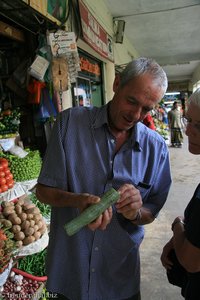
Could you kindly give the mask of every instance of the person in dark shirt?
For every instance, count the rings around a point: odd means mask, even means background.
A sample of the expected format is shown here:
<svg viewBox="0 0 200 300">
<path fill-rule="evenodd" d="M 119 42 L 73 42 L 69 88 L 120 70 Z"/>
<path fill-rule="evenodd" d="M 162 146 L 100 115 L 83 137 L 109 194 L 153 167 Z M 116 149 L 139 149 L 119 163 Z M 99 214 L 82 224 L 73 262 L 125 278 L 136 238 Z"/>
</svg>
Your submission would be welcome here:
<svg viewBox="0 0 200 300">
<path fill-rule="evenodd" d="M 173 236 L 170 240 L 164 247 L 161 256 L 161 262 L 166 269 L 170 269 L 172 265 L 172 262 L 169 257 L 172 248 L 174 249 L 179 263 L 184 267 L 187 272 L 187 276 L 181 291 L 183 297 L 187 300 L 198 300 L 200 297 L 200 183 L 197 187 L 191 200 L 187 206 L 184 213 L 184 217 L 179 216 L 173 221 L 172 226 Z M 186 134 L 188 137 L 189 152 L 195 155 L 200 155 L 200 89 L 197 89 L 190 97 L 187 104 L 188 106 L 185 114 L 186 124 Z"/>
</svg>

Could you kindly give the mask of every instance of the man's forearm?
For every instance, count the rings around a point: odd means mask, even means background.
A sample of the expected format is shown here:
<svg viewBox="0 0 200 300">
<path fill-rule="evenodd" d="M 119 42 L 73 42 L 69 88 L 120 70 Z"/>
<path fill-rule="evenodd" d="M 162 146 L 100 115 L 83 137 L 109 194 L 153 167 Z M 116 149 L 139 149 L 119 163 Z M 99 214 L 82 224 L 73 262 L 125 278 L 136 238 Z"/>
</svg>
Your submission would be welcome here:
<svg viewBox="0 0 200 300">
<path fill-rule="evenodd" d="M 72 207 L 76 207 L 76 201 L 75 201 L 78 196 L 77 194 L 76 194 L 61 190 L 61 189 L 51 187 L 43 185 L 38 183 L 36 187 L 36 195 L 40 202 L 41 201 L 43 203 L 48 204 L 52 206 L 59 207 L 65 207 L 67 206 Z"/>
</svg>

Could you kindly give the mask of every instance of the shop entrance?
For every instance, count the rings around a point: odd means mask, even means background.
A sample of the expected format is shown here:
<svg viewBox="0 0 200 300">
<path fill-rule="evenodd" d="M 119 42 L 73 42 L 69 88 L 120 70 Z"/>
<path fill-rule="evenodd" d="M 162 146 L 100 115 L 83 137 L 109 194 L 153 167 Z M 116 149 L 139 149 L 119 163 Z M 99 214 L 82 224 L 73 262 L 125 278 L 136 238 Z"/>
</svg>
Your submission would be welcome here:
<svg viewBox="0 0 200 300">
<path fill-rule="evenodd" d="M 95 106 L 99 107 L 103 105 L 104 103 L 103 99 L 102 86 L 102 70 L 101 72 L 102 66 L 101 68 L 102 63 L 94 58 L 86 54 L 81 51 L 79 51 L 80 63 L 81 70 L 78 74 L 78 75 L 75 85 L 74 83 L 72 87 L 73 105 L 76 106 Z"/>
</svg>

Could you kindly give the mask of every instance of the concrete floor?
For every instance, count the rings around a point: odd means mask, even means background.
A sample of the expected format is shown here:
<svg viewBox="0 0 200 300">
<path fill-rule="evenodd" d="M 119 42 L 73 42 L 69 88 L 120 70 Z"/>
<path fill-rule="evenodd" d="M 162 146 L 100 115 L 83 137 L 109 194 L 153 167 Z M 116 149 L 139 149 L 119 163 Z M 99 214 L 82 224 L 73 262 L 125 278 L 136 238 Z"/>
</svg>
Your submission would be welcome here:
<svg viewBox="0 0 200 300">
<path fill-rule="evenodd" d="M 171 224 L 176 216 L 183 215 L 183 212 L 187 204 L 191 198 L 196 187 L 200 180 L 199 176 L 200 160 L 200 156 L 189 153 L 188 148 L 187 137 L 184 135 L 184 143 L 182 148 L 173 148 L 169 147 L 170 155 L 172 177 L 173 181 L 168 198 L 157 219 L 151 224 L 145 226 L 146 235 L 140 250 L 141 256 L 141 288 L 142 300 L 184 300 L 180 293 L 180 289 L 168 283 L 165 270 L 162 266 L 160 260 L 160 256 L 164 245 L 171 237 Z"/>
</svg>

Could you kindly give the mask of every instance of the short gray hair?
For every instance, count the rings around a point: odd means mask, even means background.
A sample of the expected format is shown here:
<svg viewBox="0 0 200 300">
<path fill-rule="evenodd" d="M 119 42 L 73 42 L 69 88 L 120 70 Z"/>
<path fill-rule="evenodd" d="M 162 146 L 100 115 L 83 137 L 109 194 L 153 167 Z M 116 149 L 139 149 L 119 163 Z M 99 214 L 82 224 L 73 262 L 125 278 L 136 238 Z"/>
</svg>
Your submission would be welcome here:
<svg viewBox="0 0 200 300">
<path fill-rule="evenodd" d="M 191 94 L 191 95 L 188 99 L 187 104 L 190 105 L 191 103 L 195 104 L 200 107 L 200 88 L 198 88 L 195 92 Z"/>
<path fill-rule="evenodd" d="M 167 76 L 165 72 L 162 68 L 155 60 L 150 58 L 141 57 L 136 59 L 135 59 L 128 63 L 124 70 L 120 73 L 121 84 L 120 84 L 122 88 L 129 81 L 133 79 L 133 78 L 146 73 L 149 73 L 158 85 L 163 89 L 163 93 L 165 93 L 167 89 L 168 85 L 168 81 Z"/>
</svg>

